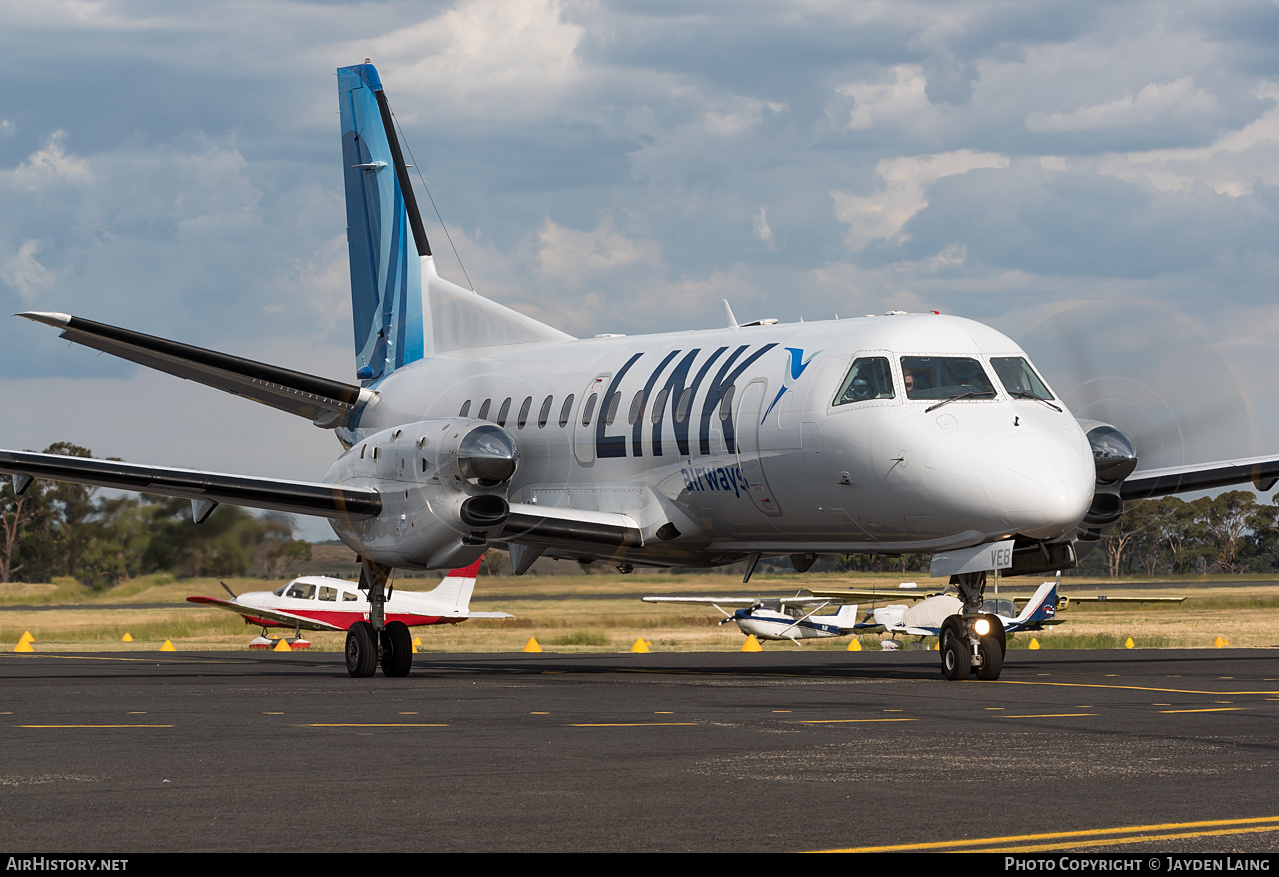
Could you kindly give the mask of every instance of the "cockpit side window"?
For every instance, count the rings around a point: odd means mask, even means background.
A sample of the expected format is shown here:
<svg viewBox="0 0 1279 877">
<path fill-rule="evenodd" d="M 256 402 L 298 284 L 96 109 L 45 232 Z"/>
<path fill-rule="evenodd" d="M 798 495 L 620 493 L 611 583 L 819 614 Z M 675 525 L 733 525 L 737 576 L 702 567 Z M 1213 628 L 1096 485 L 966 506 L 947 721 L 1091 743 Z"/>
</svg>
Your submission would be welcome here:
<svg viewBox="0 0 1279 877">
<path fill-rule="evenodd" d="M 1023 357 L 992 357 L 991 363 L 999 379 L 1007 393 L 1014 398 L 1030 398 L 1051 401 L 1054 397 L 1028 362 Z"/>
<path fill-rule="evenodd" d="M 835 406 L 875 399 L 891 399 L 895 397 L 889 360 L 885 357 L 866 357 L 855 360 L 849 372 L 841 385 L 833 403 Z"/>
<path fill-rule="evenodd" d="M 912 400 L 940 400 L 954 398 L 994 398 L 995 392 L 994 387 L 977 359 L 966 357 L 938 357 L 907 356 L 900 358 L 907 397 Z"/>
</svg>

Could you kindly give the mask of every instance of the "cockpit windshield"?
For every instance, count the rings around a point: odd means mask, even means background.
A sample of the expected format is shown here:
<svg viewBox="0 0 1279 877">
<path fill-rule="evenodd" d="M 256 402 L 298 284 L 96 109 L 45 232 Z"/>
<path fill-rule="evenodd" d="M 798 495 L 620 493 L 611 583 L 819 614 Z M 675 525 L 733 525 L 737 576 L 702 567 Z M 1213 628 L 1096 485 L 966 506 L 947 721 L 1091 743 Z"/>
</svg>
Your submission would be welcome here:
<svg viewBox="0 0 1279 877">
<path fill-rule="evenodd" d="M 1000 381 L 1009 395 L 1015 398 L 1030 398 L 1042 400 L 1052 400 L 1054 397 L 1027 361 L 1021 357 L 992 357 L 991 363 Z"/>
<path fill-rule="evenodd" d="M 955 398 L 990 398 L 995 396 L 994 388 L 978 360 L 966 357 L 938 357 L 906 356 L 901 358 L 901 362 L 907 398 L 913 400 L 943 400 Z"/>
</svg>

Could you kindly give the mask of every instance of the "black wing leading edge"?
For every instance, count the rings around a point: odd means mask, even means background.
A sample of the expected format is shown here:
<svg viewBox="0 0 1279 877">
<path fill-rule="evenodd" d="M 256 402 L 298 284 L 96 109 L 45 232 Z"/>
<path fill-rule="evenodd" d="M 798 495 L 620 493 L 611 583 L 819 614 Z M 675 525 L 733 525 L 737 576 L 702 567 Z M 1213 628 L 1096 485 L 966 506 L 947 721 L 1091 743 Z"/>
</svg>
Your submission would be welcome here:
<svg viewBox="0 0 1279 877">
<path fill-rule="evenodd" d="M 340 426 L 348 417 L 377 394 L 368 389 L 146 334 L 60 313 L 27 312 L 17 315 L 61 329 L 62 338 L 166 373 L 238 395 L 305 418 L 324 428 Z"/>
</svg>

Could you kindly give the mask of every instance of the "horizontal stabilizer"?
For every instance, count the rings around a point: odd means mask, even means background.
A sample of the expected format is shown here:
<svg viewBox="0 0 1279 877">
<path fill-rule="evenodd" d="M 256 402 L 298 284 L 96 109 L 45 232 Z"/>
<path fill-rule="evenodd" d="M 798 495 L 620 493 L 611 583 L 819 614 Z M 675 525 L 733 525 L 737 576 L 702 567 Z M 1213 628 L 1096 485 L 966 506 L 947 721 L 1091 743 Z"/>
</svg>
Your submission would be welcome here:
<svg viewBox="0 0 1279 877">
<path fill-rule="evenodd" d="M 376 394 L 368 389 L 290 370 L 61 313 L 27 312 L 18 315 L 60 329 L 62 338 L 166 373 L 238 395 L 305 418 L 324 428 L 336 427 Z"/>
<path fill-rule="evenodd" d="M 110 488 L 330 518 L 359 519 L 374 517 L 382 510 L 381 496 L 374 489 L 345 487 L 324 483 L 302 482 L 139 465 L 121 462 L 51 454 L 0 450 L 0 472 L 43 479 L 72 482 Z"/>
</svg>

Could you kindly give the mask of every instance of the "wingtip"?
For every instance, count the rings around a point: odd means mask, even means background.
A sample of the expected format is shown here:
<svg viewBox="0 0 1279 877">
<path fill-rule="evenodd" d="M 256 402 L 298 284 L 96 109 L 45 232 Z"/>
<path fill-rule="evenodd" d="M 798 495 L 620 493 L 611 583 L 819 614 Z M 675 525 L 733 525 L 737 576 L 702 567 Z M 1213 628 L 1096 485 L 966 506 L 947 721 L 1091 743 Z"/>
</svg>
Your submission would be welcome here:
<svg viewBox="0 0 1279 877">
<path fill-rule="evenodd" d="M 67 328 L 72 318 L 72 315 L 56 312 L 22 312 L 14 315 L 24 318 L 59 328 Z"/>
</svg>

